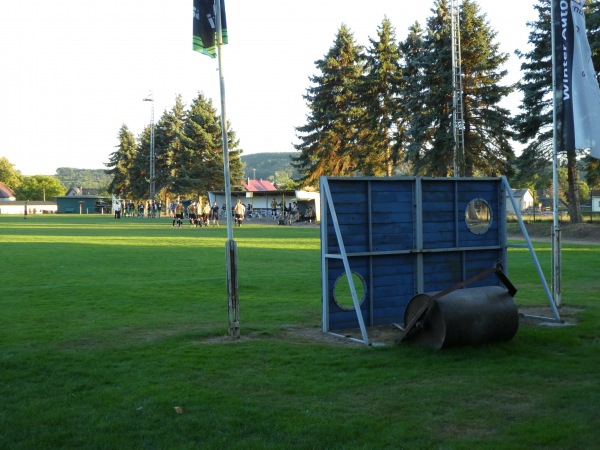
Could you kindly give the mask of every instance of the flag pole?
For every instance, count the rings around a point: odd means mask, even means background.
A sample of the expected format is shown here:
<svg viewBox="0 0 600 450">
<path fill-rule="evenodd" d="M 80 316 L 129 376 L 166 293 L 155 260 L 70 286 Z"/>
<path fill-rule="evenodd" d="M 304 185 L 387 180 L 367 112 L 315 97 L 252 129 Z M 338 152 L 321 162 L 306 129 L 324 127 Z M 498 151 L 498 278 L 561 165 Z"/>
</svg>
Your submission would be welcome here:
<svg viewBox="0 0 600 450">
<path fill-rule="evenodd" d="M 557 87 L 557 78 L 555 73 L 556 61 L 556 37 L 555 29 L 557 25 L 555 22 L 556 18 L 556 7 L 555 0 L 551 0 L 551 35 L 552 57 L 552 77 L 553 99 L 553 160 L 552 164 L 553 180 L 553 216 L 552 239 L 552 294 L 554 303 L 557 307 L 561 307 L 561 252 L 560 227 L 558 209 L 558 197 L 559 193 L 558 184 L 558 150 L 557 127 L 557 106 L 560 100 L 561 91 Z"/>
<path fill-rule="evenodd" d="M 227 228 L 226 257 L 227 273 L 228 308 L 229 316 L 229 337 L 240 338 L 239 312 L 238 293 L 237 262 L 237 246 L 233 236 L 233 230 L 231 200 L 230 175 L 227 126 L 226 115 L 225 88 L 222 59 L 223 43 L 221 0 L 215 0 L 216 24 L 217 46 L 217 51 L 220 85 L 222 139 L 224 176 L 226 208 Z"/>
</svg>

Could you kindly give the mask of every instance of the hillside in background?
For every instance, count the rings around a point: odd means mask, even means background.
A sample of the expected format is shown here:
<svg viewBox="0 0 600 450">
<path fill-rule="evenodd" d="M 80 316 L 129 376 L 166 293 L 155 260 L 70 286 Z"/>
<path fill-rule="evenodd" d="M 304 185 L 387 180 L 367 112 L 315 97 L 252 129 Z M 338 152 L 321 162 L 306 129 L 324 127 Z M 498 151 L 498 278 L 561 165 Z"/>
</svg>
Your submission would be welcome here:
<svg viewBox="0 0 600 450">
<path fill-rule="evenodd" d="M 297 179 L 301 176 L 292 166 L 291 161 L 291 157 L 296 155 L 296 152 L 279 152 L 277 153 L 258 153 L 246 155 L 242 155 L 241 159 L 245 166 L 244 170 L 245 178 L 258 179 L 268 179 L 275 176 L 275 172 L 289 172 L 291 179 Z"/>
<path fill-rule="evenodd" d="M 81 169 L 60 167 L 62 168 L 57 168 L 55 177 L 59 179 L 63 185 L 68 188 L 77 187 L 82 187 L 88 189 L 96 189 L 100 192 L 105 192 L 112 180 L 112 176 L 105 173 L 103 169 Z"/>
</svg>

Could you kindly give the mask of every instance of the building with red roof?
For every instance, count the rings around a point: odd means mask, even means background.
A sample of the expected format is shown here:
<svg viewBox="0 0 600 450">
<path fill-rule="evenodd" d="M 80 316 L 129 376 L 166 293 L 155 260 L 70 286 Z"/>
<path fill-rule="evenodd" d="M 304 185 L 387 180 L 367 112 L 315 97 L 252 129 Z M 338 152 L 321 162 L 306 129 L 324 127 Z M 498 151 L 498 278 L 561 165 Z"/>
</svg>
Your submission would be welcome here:
<svg viewBox="0 0 600 450">
<path fill-rule="evenodd" d="M 244 188 L 247 192 L 262 192 L 275 191 L 279 190 L 269 181 L 265 180 L 254 180 L 248 179 L 247 182 L 243 182 L 241 183 Z"/>
<path fill-rule="evenodd" d="M 7 201 L 14 202 L 16 199 L 14 191 L 4 184 L 4 183 L 0 182 L 0 201 Z"/>
</svg>

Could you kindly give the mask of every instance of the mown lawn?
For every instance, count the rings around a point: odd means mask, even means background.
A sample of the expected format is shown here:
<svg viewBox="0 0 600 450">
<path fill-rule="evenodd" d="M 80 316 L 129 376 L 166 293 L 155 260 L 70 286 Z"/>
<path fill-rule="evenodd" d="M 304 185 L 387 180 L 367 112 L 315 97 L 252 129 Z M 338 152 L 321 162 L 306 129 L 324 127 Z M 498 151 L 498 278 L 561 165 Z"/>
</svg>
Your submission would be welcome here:
<svg viewBox="0 0 600 450">
<path fill-rule="evenodd" d="M 320 236 L 317 228 L 246 225 L 234 232 L 238 245 L 241 340 L 233 342 L 222 339 L 228 330 L 225 279 L 225 228 L 173 229 L 167 220 L 113 219 L 109 216 L 0 216 L 0 448 L 147 449 L 421 448 L 594 449 L 600 441 L 600 330 L 599 287 L 600 245 L 563 245 L 563 300 L 565 307 L 581 310 L 572 318 L 576 325 L 559 327 L 524 325 L 510 342 L 480 347 L 456 348 L 435 352 L 410 345 L 377 347 L 334 345 L 293 333 L 296 328 L 320 329 Z M 515 300 L 522 306 L 548 306 L 527 249 L 509 250 L 509 274 L 519 291 Z M 535 244 L 542 267 L 549 273 L 550 245 Z"/>
</svg>

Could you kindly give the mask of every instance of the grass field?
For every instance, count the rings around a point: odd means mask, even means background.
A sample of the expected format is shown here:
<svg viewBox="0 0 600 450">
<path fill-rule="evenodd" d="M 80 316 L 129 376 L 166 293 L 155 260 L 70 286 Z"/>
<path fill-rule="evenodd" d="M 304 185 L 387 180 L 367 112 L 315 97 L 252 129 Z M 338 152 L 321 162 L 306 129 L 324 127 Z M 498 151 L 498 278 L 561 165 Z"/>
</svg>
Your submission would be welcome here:
<svg viewBox="0 0 600 450">
<path fill-rule="evenodd" d="M 600 245 L 563 245 L 563 303 L 576 312 L 573 326 L 522 325 L 511 342 L 479 347 L 456 348 L 435 352 L 410 345 L 376 347 L 337 345 L 294 332 L 299 329 L 319 330 L 321 323 L 319 233 L 318 228 L 246 225 L 234 231 L 238 245 L 241 340 L 233 342 L 222 339 L 228 331 L 224 253 L 226 228 L 174 229 L 167 220 L 113 219 L 109 216 L 0 216 L 0 449 L 284 449 L 291 448 L 324 449 L 420 448 L 459 449 L 595 449 L 600 441 L 600 312 L 599 299 Z M 548 306 L 527 250 L 509 250 L 509 276 L 519 290 L 515 301 L 521 306 Z M 542 266 L 549 272 L 550 245 L 541 243 L 535 246 Z"/>
</svg>

